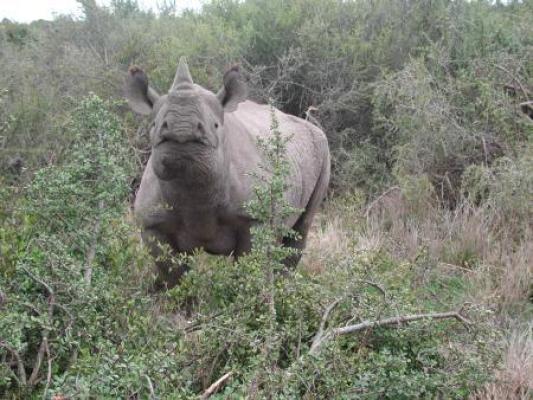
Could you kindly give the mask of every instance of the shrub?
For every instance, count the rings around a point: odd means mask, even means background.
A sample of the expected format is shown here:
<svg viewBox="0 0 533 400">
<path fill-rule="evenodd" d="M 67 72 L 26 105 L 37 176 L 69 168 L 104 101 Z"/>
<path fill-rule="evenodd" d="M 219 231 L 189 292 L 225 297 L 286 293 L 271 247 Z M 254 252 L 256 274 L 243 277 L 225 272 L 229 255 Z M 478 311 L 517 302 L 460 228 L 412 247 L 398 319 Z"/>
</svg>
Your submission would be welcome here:
<svg viewBox="0 0 533 400">
<path fill-rule="evenodd" d="M 37 172 L 13 211 L 5 210 L 1 232 L 2 252 L 1 282 L 3 301 L 0 328 L 2 363 L 0 391 L 6 395 L 25 397 L 37 389 L 45 395 L 51 391 L 72 395 L 96 394 L 98 386 L 102 396 L 136 391 L 147 368 L 137 360 L 145 360 L 147 365 L 156 362 L 166 350 L 156 344 L 149 360 L 142 354 L 124 359 L 118 366 L 114 364 L 133 343 L 146 345 L 146 327 L 153 300 L 146 296 L 131 278 L 142 259 L 131 233 L 132 227 L 124 221 L 124 212 L 132 170 L 131 149 L 124 145 L 124 136 L 117 119 L 108 109 L 109 105 L 93 95 L 82 101 L 68 127 L 74 138 L 63 165 L 46 167 Z M 162 327 L 166 338 L 172 337 L 173 333 Z M 4 191 L 6 202 L 10 194 Z"/>
</svg>

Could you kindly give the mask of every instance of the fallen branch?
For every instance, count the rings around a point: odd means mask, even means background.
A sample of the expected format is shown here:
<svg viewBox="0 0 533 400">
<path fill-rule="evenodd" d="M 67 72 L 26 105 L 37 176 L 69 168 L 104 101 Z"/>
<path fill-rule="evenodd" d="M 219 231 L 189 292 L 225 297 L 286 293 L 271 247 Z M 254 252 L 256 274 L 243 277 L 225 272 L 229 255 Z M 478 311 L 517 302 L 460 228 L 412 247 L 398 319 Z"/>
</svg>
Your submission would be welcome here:
<svg viewBox="0 0 533 400">
<path fill-rule="evenodd" d="M 455 311 L 440 313 L 419 314 L 394 317 L 375 321 L 364 321 L 360 323 L 332 329 L 321 335 L 314 338 L 308 354 L 317 355 L 321 347 L 325 342 L 335 337 L 349 334 L 375 327 L 382 326 L 399 326 L 402 324 L 425 319 L 430 319 L 434 320 L 439 319 L 456 319 L 466 325 L 470 325 L 472 323 L 461 314 L 462 309 L 459 311 Z"/>
<path fill-rule="evenodd" d="M 311 347 L 312 348 L 316 347 L 321 340 L 323 340 L 326 325 L 328 320 L 331 313 L 342 300 L 344 298 L 339 298 L 334 300 L 331 304 L 327 306 L 323 314 L 319 328 L 318 333 L 314 336 Z M 360 280 L 356 282 L 368 285 L 374 288 L 380 292 L 383 296 L 385 303 L 387 299 L 387 294 L 385 290 L 382 286 L 377 283 L 371 281 L 365 280 Z"/>
<path fill-rule="evenodd" d="M 234 373 L 230 371 L 224 375 L 206 389 L 202 395 L 200 396 L 200 400 L 205 400 L 212 396 L 212 395 L 218 391 L 233 374 Z"/>
<path fill-rule="evenodd" d="M 314 337 L 312 342 L 311 349 L 314 348 L 324 335 L 325 329 L 326 324 L 330 314 L 333 310 L 339 303 L 342 300 L 339 298 L 332 302 L 326 309 L 322 317 L 318 332 L 316 334 Z"/>
</svg>

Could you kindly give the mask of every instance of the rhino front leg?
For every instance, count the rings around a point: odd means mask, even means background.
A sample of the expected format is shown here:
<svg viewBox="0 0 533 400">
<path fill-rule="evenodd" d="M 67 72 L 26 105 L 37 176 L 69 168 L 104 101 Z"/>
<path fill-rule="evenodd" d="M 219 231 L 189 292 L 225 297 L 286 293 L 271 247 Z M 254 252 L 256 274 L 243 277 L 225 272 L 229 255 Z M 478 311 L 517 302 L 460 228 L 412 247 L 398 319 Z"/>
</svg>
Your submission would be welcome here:
<svg viewBox="0 0 533 400">
<path fill-rule="evenodd" d="M 154 286 L 155 290 L 169 289 L 177 285 L 184 273 L 188 270 L 188 266 L 185 264 L 176 265 L 173 256 L 177 253 L 173 250 L 175 247 L 169 235 L 153 229 L 143 230 L 141 235 L 143 242 L 148 248 L 155 261 L 157 277 Z"/>
</svg>

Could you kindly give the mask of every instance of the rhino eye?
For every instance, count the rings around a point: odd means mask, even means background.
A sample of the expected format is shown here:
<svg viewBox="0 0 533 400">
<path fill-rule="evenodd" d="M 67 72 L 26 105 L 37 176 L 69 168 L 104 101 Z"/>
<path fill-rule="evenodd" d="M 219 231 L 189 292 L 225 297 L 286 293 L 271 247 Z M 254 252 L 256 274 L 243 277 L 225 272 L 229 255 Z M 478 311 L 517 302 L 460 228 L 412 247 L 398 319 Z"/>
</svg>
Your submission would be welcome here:
<svg viewBox="0 0 533 400">
<path fill-rule="evenodd" d="M 219 128 L 217 127 L 219 126 L 217 122 L 215 122 L 214 125 L 215 128 Z"/>
</svg>

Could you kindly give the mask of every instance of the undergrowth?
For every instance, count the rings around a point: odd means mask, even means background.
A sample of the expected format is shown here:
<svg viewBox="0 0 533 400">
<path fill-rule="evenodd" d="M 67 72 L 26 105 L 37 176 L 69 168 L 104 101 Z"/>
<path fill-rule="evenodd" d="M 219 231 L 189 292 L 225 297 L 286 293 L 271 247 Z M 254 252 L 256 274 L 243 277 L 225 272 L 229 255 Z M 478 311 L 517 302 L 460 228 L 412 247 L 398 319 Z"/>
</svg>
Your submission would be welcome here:
<svg viewBox="0 0 533 400">
<path fill-rule="evenodd" d="M 459 309 L 465 283 L 433 275 L 420 278 L 426 258 L 422 255 L 411 262 L 399 262 L 381 249 L 359 251 L 351 237 L 349 249 L 321 259 L 321 273 L 309 269 L 307 261 L 294 271 L 284 270 L 282 261 L 290 254 L 278 245 L 279 237 L 287 234 L 281 224 L 282 216 L 293 211 L 284 206 L 282 194 L 285 186 L 284 146 L 274 122 L 272 139 L 262 144 L 273 168 L 258 181 L 257 200 L 249 210 L 265 223 L 255 228 L 253 252 L 235 261 L 198 254 L 191 257 L 192 267 L 180 286 L 156 296 L 147 291 L 154 279 L 148 271 L 151 262 L 138 243 L 125 212 L 128 193 L 128 177 L 133 168 L 129 148 L 122 145 L 123 132 L 109 105 L 95 96 L 86 97 L 66 128 L 72 132 L 73 140 L 63 165 L 42 168 L 19 197 L 15 208 L 3 203 L 0 347 L 0 390 L 4 398 L 30 398 L 58 396 L 69 398 L 195 398 L 224 373 L 232 374 L 217 396 L 221 398 L 435 398 L 463 398 L 489 380 L 492 368 L 498 364 L 500 335 L 490 327 L 488 311 L 481 304 L 465 309 L 475 324 L 467 326 L 453 320 L 434 321 L 429 319 L 409 324 L 370 329 L 326 341 L 318 352 L 310 353 L 310 347 L 321 326 L 325 310 L 333 301 L 338 303 L 323 327 L 327 329 L 363 321 L 416 313 Z M 14 196 L 6 189 L 3 196 Z"/>
</svg>

